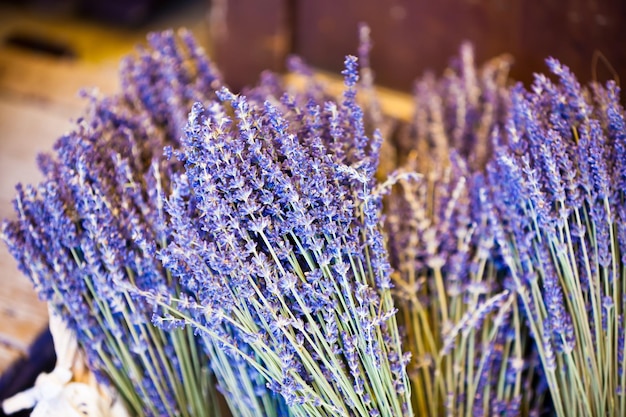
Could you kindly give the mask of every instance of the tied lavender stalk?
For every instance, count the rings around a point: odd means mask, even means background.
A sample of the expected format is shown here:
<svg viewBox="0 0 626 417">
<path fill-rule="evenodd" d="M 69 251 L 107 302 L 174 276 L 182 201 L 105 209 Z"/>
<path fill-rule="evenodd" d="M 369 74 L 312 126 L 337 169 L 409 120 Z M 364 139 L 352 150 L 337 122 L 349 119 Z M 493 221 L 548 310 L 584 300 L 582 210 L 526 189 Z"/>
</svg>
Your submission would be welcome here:
<svg viewBox="0 0 626 417">
<path fill-rule="evenodd" d="M 391 294 L 390 270 L 379 227 L 380 196 L 372 192 L 381 137 L 370 140 L 365 134 L 362 109 L 355 102 L 357 75 L 356 58 L 348 57 L 344 74 L 347 88 L 342 102 L 318 104 L 313 100 L 297 106 L 289 95 L 276 102 L 235 95 L 224 89 L 218 94 L 219 99 L 205 107 L 197 104 L 190 113 L 183 150 L 175 155 L 185 163 L 185 173 L 177 179 L 167 204 L 172 221 L 174 239 L 159 256 L 178 279 L 184 291 L 193 296 L 174 297 L 144 293 L 162 309 L 163 321 L 193 327 L 208 343 L 251 366 L 267 381 L 267 386 L 283 398 L 294 416 L 412 416 L 405 366 L 408 358 L 402 353 Z"/>
<path fill-rule="evenodd" d="M 395 293 L 400 311 L 400 320 L 406 331 L 407 348 L 414 354 L 409 367 L 414 408 L 419 415 L 478 416 L 504 415 L 509 416 L 529 415 L 536 407 L 529 400 L 533 378 L 526 355 L 526 336 L 517 307 L 516 294 L 507 288 L 503 268 L 499 266 L 494 238 L 485 208 L 489 204 L 481 171 L 490 155 L 490 136 L 503 119 L 507 103 L 505 88 L 508 66 L 506 58 L 494 59 L 479 70 L 474 67 L 472 48 L 465 43 L 456 70 L 450 68 L 440 80 L 428 74 L 416 84 L 416 117 L 398 142 L 409 158 L 398 174 L 391 175 L 400 185 L 389 197 L 386 224 L 391 259 L 394 270 Z"/>
<path fill-rule="evenodd" d="M 589 416 L 626 415 L 626 372 L 624 366 L 624 295 L 626 291 L 626 213 L 624 195 L 626 187 L 626 131 L 623 108 L 619 105 L 619 90 L 614 82 L 583 88 L 568 68 L 549 58 L 548 67 L 560 79 L 558 84 L 538 74 L 530 92 L 518 85 L 512 92 L 510 115 L 502 135 L 502 143 L 489 167 L 489 180 L 492 192 L 494 225 L 500 223 L 495 234 L 515 281 L 522 307 L 538 349 L 556 414 L 560 416 Z"/>
<path fill-rule="evenodd" d="M 121 71 L 123 92 L 109 98 L 91 98 L 90 109 L 74 130 L 56 141 L 54 155 L 41 155 L 38 162 L 45 179 L 37 186 L 18 186 L 15 204 L 17 219 L 2 223 L 2 236 L 23 272 L 30 277 L 39 296 L 61 314 L 75 333 L 91 369 L 101 382 L 111 385 L 120 393 L 132 415 L 219 416 L 214 389 L 206 358 L 201 352 L 201 347 L 189 329 L 166 332 L 151 325 L 152 308 L 127 288 L 144 290 L 158 288 L 165 293 L 178 293 L 177 285 L 154 255 L 169 239 L 162 199 L 171 186 L 169 179 L 177 165 L 162 158 L 163 146 L 177 146 L 178 131 L 192 102 L 204 99 L 221 84 L 219 77 L 187 31 L 181 31 L 179 37 L 170 32 L 149 36 L 150 45 L 124 60 Z"/>
</svg>

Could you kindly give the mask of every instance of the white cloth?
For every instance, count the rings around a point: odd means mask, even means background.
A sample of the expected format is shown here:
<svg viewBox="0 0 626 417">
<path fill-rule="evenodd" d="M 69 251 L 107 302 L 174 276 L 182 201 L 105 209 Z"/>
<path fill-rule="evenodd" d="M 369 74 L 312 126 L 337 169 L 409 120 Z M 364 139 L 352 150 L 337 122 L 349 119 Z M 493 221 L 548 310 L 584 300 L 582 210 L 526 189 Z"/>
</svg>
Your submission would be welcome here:
<svg viewBox="0 0 626 417">
<path fill-rule="evenodd" d="M 57 362 L 54 369 L 51 373 L 43 373 L 38 376 L 34 386 L 3 401 L 2 406 L 4 413 L 8 415 L 24 409 L 33 408 L 32 417 L 129 417 L 127 410 L 120 399 L 106 388 L 98 384 L 92 374 L 86 369 L 83 358 L 78 348 L 74 334 L 68 329 L 63 320 L 53 309 L 49 308 L 50 321 L 49 326 L 52 335 L 57 356 Z"/>
</svg>

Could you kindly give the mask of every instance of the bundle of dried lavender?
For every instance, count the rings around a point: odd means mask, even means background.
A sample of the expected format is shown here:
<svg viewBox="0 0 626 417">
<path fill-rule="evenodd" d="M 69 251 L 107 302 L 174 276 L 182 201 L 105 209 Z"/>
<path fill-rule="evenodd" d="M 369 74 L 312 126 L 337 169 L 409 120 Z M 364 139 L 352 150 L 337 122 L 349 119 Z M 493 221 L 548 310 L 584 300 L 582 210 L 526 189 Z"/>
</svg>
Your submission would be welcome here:
<svg viewBox="0 0 626 417">
<path fill-rule="evenodd" d="M 524 313 L 539 352 L 556 414 L 560 416 L 583 416 L 624 415 L 626 411 L 626 372 L 623 365 L 624 351 L 624 296 L 626 292 L 626 209 L 624 191 L 626 187 L 626 128 L 623 108 L 619 102 L 619 90 L 614 82 L 582 88 L 570 70 L 553 59 L 548 59 L 548 67 L 560 79 L 557 85 L 544 75 L 537 75 L 530 92 L 519 85 L 512 90 L 512 106 L 494 160 L 489 166 L 490 215 L 496 219 L 494 233 L 514 280 Z"/>
<path fill-rule="evenodd" d="M 215 403 L 215 394 L 205 355 L 189 330 L 166 332 L 151 325 L 152 307 L 126 289 L 123 284 L 141 289 L 160 288 L 165 292 L 178 293 L 178 285 L 153 255 L 169 239 L 162 199 L 171 186 L 169 178 L 176 165 L 162 157 L 162 148 L 167 145 L 177 146 L 178 132 L 193 102 L 207 100 L 221 83 L 219 76 L 187 31 L 181 31 L 179 37 L 170 32 L 150 35 L 148 48 L 139 50 L 123 62 L 121 73 L 123 92 L 115 96 L 103 98 L 91 97 L 90 109 L 74 130 L 58 140 L 53 155 L 42 155 L 38 161 L 45 178 L 38 186 L 18 186 L 15 207 L 18 219 L 2 223 L 2 236 L 23 272 L 30 277 L 39 296 L 67 320 L 87 358 L 88 364 L 102 382 L 112 384 L 124 398 L 130 411 L 136 415 L 219 416 Z"/>
<path fill-rule="evenodd" d="M 187 32 L 151 35 L 150 46 L 123 62 L 121 95 L 92 99 L 88 114 L 56 144 L 55 154 L 38 160 L 46 179 L 37 187 L 18 185 L 17 220 L 3 222 L 2 237 L 42 298 L 66 318 L 97 377 L 117 388 L 134 415 L 219 416 L 213 377 L 235 416 L 411 416 L 413 407 L 422 415 L 537 415 L 545 381 L 557 415 L 626 415 L 623 312 L 626 289 L 626 205 L 626 126 L 615 83 L 583 89 L 569 71 L 553 59 L 547 62 L 561 84 L 538 75 L 530 93 L 519 86 L 505 90 L 508 62 L 499 58 L 477 71 L 469 45 L 462 46 L 460 61 L 439 80 L 429 75 L 417 83 L 415 119 L 398 143 L 405 165 L 379 185 L 376 181 L 384 121 L 373 99 L 365 111 L 356 103 L 358 74 L 356 58 L 347 57 L 343 99 L 332 100 L 320 85 L 311 82 L 304 92 L 288 95 L 277 77 L 266 73 L 259 85 L 238 96 L 223 87 L 218 73 Z M 400 184 L 389 198 L 383 236 L 382 194 L 392 184 Z M 361 57 L 368 63 L 369 40 L 362 28 Z M 372 96 L 371 72 L 364 68 L 365 90 Z M 293 67 L 307 74 L 304 66 L 292 60 Z M 403 340 L 397 321 L 407 329 Z M 397 318 L 392 293 L 401 311 Z"/>
<path fill-rule="evenodd" d="M 284 398 L 293 416 L 389 416 L 412 415 L 405 369 L 407 357 L 402 353 L 391 293 L 390 270 L 379 227 L 380 196 L 372 192 L 381 137 L 370 140 L 365 134 L 362 109 L 355 102 L 357 75 L 356 58 L 346 59 L 344 100 L 340 103 L 300 102 L 286 94 L 279 103 L 234 95 L 224 88 L 218 95 L 219 99 L 206 107 L 196 104 L 190 115 L 182 150 L 175 155 L 185 163 L 185 173 L 177 178 L 168 202 L 173 240 L 159 255 L 165 266 L 180 280 L 181 287 L 192 295 L 178 298 L 158 293 L 143 293 L 163 309 L 163 325 L 192 327 L 210 344 L 234 357 L 241 358 L 267 380 L 269 388 Z M 235 117 L 227 115 L 231 107 Z"/>
<path fill-rule="evenodd" d="M 527 357 L 527 337 L 517 305 L 516 295 L 507 282 L 507 275 L 499 260 L 491 224 L 492 220 L 485 209 L 489 204 L 482 171 L 490 157 L 492 136 L 503 124 L 508 104 L 506 85 L 509 62 L 506 57 L 497 58 L 477 70 L 470 45 L 466 44 L 461 47 L 460 59 L 439 80 L 429 74 L 415 84 L 415 117 L 398 142 L 408 156 L 398 175 L 398 187 L 389 195 L 386 223 L 389 250 L 394 270 L 395 295 L 400 309 L 399 320 L 406 329 L 406 348 L 414 355 L 409 367 L 414 408 L 421 415 L 485 416 L 496 415 L 518 416 L 527 414 L 536 407 L 524 392 L 532 392 L 534 377 L 531 359 Z M 422 174 L 406 178 L 407 171 Z"/>
</svg>

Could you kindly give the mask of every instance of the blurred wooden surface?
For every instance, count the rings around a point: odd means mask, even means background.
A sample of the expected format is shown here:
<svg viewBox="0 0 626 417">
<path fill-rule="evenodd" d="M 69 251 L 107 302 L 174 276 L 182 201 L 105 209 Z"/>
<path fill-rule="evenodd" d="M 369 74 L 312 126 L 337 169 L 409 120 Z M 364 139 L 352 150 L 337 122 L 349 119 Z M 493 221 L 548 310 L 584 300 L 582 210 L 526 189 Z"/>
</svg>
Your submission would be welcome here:
<svg viewBox="0 0 626 417">
<path fill-rule="evenodd" d="M 596 78 L 602 82 L 617 75 L 626 83 L 626 35 L 623 28 L 626 24 L 626 1 L 620 0 L 374 0 L 293 0 L 273 1 L 257 11 L 257 21 L 248 20 L 245 5 L 253 0 L 221 0 L 226 6 L 227 32 L 238 36 L 219 38 L 216 48 L 225 52 L 218 56 L 218 63 L 231 67 L 244 63 L 236 72 L 226 73 L 227 81 L 237 86 L 253 82 L 259 73 L 252 59 L 256 40 L 269 35 L 267 23 L 282 12 L 290 18 L 289 30 L 282 30 L 283 43 L 288 46 L 286 53 L 298 54 L 315 67 L 334 72 L 341 71 L 345 54 L 356 54 L 358 42 L 357 27 L 360 22 L 369 24 L 374 47 L 370 61 L 378 84 L 410 92 L 414 80 L 428 70 L 440 73 L 458 53 L 460 43 L 467 39 L 475 45 L 477 62 L 482 62 L 504 53 L 512 54 L 515 62 L 511 74 L 514 79 L 528 83 L 532 81 L 534 72 L 546 72 L 544 61 L 548 56 L 554 56 L 570 67 L 584 83 Z"/>
<path fill-rule="evenodd" d="M 238 90 L 257 81 L 260 73 L 265 70 L 279 71 L 285 68 L 285 58 L 292 48 L 291 38 L 293 33 L 294 10 L 290 7 L 294 2 L 290 0 L 213 0 L 210 17 L 210 31 L 215 53 L 215 59 L 221 71 L 231 88 Z"/>
</svg>

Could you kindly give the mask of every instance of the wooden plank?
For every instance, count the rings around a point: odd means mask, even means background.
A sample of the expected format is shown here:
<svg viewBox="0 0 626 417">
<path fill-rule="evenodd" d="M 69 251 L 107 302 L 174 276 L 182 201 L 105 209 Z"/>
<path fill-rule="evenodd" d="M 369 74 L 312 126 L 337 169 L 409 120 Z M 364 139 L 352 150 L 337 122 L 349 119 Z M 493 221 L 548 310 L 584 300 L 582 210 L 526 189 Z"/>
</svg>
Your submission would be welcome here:
<svg viewBox="0 0 626 417">
<path fill-rule="evenodd" d="M 329 0 L 319 0 L 315 2 L 299 1 L 296 12 L 294 53 L 300 55 L 313 66 L 337 72 L 342 69 L 343 57 L 347 54 L 356 54 L 358 45 L 358 26 L 362 21 L 370 26 L 373 46 L 371 53 L 371 65 L 375 75 L 377 84 L 404 91 L 412 91 L 414 80 L 429 69 L 439 74 L 447 67 L 452 57 L 457 56 L 461 43 L 467 39 L 475 45 L 477 62 L 481 62 L 510 51 L 518 41 L 520 0 L 503 1 L 493 0 L 482 1 L 452 0 L 431 1 L 425 0 L 396 0 L 392 1 L 366 0 L 347 0 L 340 2 Z"/>
<path fill-rule="evenodd" d="M 467 39 L 475 45 L 477 63 L 505 53 L 511 54 L 515 61 L 511 74 L 514 79 L 530 83 L 535 72 L 546 72 L 545 58 L 554 56 L 570 67 L 583 83 L 596 79 L 602 81 L 618 77 L 624 82 L 626 78 L 626 50 L 623 46 L 625 38 L 623 28 L 626 23 L 626 2 L 618 0 L 581 1 L 577 0 L 443 0 L 435 2 L 424 0 L 347 0 L 340 2 L 332 0 L 296 1 L 293 25 L 295 31 L 292 52 L 301 56 L 313 66 L 333 72 L 340 72 L 344 55 L 357 53 L 357 25 L 362 21 L 370 25 L 374 48 L 371 59 L 378 84 L 409 92 L 414 80 L 428 70 L 440 73 L 457 54 L 460 43 Z"/>
<path fill-rule="evenodd" d="M 553 56 L 572 69 L 580 81 L 586 83 L 592 80 L 605 81 L 613 78 L 617 75 L 621 80 L 622 86 L 626 79 L 626 55 L 624 27 L 626 23 L 626 2 L 622 0 L 601 0 L 591 1 L 569 0 L 530 0 L 524 5 L 522 17 L 522 35 L 518 49 L 514 51 L 519 65 L 513 67 L 512 75 L 525 81 L 531 82 L 530 72 L 547 72 L 544 60 L 549 56 Z M 601 55 L 604 60 L 595 60 L 596 54 Z"/>
<path fill-rule="evenodd" d="M 25 102 L 34 108 L 42 108 L 49 112 L 67 119 L 80 115 L 86 104 L 85 99 L 79 97 L 79 90 L 84 89 L 96 89 L 103 94 L 114 92 L 118 89 L 117 64 L 101 65 L 85 64 L 70 60 L 61 60 L 28 53 L 4 47 L 0 52 L 0 93 L 3 97 Z"/>
<path fill-rule="evenodd" d="M 286 0 L 215 0 L 212 5 L 210 21 L 211 38 L 215 55 L 215 59 L 228 85 L 235 90 L 239 90 L 245 86 L 254 84 L 262 71 L 267 70 L 279 71 L 284 69 L 285 57 L 291 48 L 291 31 L 293 23 L 289 7 L 290 1 Z"/>
</svg>

